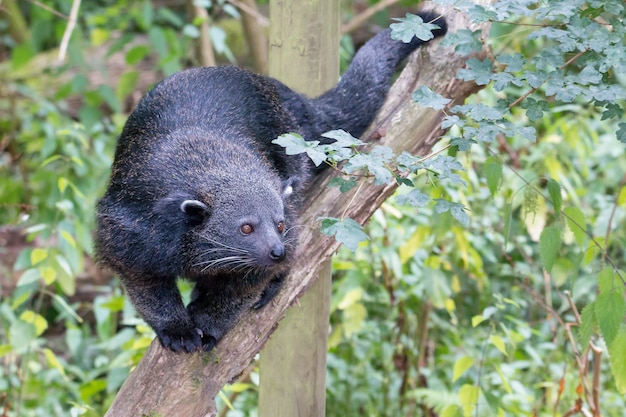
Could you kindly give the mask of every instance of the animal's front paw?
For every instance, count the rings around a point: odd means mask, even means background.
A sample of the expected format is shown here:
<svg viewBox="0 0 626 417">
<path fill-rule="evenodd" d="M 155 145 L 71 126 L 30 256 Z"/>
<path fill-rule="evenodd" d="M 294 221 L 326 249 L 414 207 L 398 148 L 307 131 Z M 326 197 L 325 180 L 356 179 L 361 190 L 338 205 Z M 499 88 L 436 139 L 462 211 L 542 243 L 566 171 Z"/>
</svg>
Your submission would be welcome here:
<svg viewBox="0 0 626 417">
<path fill-rule="evenodd" d="M 202 331 L 192 325 L 182 325 L 178 324 L 159 330 L 155 330 L 162 346 L 175 352 L 179 352 L 183 351 L 188 352 L 192 352 L 203 348 L 204 344 Z"/>
</svg>

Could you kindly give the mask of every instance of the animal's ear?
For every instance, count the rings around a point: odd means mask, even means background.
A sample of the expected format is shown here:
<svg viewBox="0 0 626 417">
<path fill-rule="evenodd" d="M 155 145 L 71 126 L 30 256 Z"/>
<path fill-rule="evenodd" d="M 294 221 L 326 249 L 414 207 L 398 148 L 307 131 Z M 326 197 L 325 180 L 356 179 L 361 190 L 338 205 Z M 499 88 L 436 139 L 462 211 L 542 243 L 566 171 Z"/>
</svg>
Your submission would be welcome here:
<svg viewBox="0 0 626 417">
<path fill-rule="evenodd" d="M 185 214 L 190 225 L 198 225 L 209 215 L 210 211 L 208 206 L 202 202 L 198 200 L 184 200 L 180 205 L 180 210 Z"/>
<path fill-rule="evenodd" d="M 282 187 L 281 194 L 283 198 L 285 198 L 289 197 L 294 192 L 294 188 L 299 186 L 300 185 L 300 181 L 297 177 L 293 176 L 283 180 L 282 179 L 281 189 Z"/>
</svg>

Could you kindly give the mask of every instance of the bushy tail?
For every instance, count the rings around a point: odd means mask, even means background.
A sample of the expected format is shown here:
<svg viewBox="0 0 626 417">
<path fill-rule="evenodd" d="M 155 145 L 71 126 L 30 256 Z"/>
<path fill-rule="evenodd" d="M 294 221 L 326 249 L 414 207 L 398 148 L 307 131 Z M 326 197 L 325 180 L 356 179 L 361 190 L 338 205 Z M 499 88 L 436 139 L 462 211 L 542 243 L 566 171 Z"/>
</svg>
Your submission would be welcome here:
<svg viewBox="0 0 626 417">
<path fill-rule="evenodd" d="M 382 105 L 392 77 L 398 64 L 413 51 L 426 42 L 415 37 L 409 44 L 391 39 L 391 30 L 387 29 L 371 39 L 358 51 L 349 67 L 337 85 L 317 98 L 309 100 L 295 93 L 280 83 L 276 82 L 285 106 L 297 120 L 301 127 L 301 132 L 306 140 L 319 140 L 322 133 L 336 129 L 346 130 L 354 136 L 359 137 L 369 125 Z M 441 27 L 433 32 L 435 38 L 444 35 L 447 29 L 446 20 L 431 12 L 420 12 L 423 22 L 433 22 Z"/>
<path fill-rule="evenodd" d="M 315 99 L 311 103 L 318 113 L 326 120 L 325 126 L 320 126 L 318 134 L 330 129 L 336 129 L 340 128 L 349 132 L 355 137 L 359 137 L 371 123 L 384 101 L 392 77 L 399 63 L 413 51 L 425 43 L 416 37 L 409 43 L 391 39 L 391 29 L 387 29 L 371 39 L 358 51 L 349 67 L 338 84 L 332 89 Z M 442 28 L 432 32 L 436 38 L 446 33 L 447 28 L 444 18 L 440 18 L 434 22 Z M 425 23 L 437 19 L 437 15 L 430 13 L 419 13 Z"/>
</svg>

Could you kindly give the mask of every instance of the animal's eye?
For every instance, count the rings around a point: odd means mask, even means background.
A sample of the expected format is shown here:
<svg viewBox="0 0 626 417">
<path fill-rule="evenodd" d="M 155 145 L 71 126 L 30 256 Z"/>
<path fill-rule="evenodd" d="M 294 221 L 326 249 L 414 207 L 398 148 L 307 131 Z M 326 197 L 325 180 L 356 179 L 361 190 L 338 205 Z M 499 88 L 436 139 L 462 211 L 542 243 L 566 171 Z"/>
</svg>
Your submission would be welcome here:
<svg viewBox="0 0 626 417">
<path fill-rule="evenodd" d="M 283 233 L 285 229 L 285 223 L 282 221 L 280 221 L 277 225 L 277 229 L 279 233 Z"/>
<path fill-rule="evenodd" d="M 241 234 L 242 232 L 244 235 L 248 235 L 252 233 L 254 230 L 253 226 L 249 224 L 245 224 L 240 227 Z"/>
</svg>

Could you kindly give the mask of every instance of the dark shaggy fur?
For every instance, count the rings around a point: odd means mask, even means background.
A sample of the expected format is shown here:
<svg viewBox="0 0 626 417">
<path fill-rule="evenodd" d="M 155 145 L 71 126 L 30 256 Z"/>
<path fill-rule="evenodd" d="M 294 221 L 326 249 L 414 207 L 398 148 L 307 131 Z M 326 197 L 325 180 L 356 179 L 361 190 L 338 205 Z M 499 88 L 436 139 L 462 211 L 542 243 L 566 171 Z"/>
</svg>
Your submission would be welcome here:
<svg viewBox="0 0 626 417">
<path fill-rule="evenodd" d="M 282 148 L 270 142 L 280 135 L 298 131 L 306 140 L 319 140 L 320 134 L 333 129 L 343 129 L 358 137 L 367 127 L 382 104 L 389 82 L 398 63 L 423 43 L 416 39 L 410 45 L 391 40 L 388 30 L 377 35 L 361 48 L 339 84 L 318 98 L 310 99 L 296 93 L 276 80 L 233 67 L 199 68 L 182 71 L 165 79 L 143 98 L 128 119 L 118 142 L 109 187 L 97 208 L 96 248 L 99 259 L 119 274 L 134 305 L 165 347 L 175 351 L 210 350 L 233 325 L 244 309 L 263 307 L 278 292 L 293 260 L 297 238 L 295 231 L 301 197 L 314 168 L 304 155 L 287 156 Z M 176 285 L 177 276 L 195 281 L 191 303 L 185 308 Z M 439 20 L 442 29 L 434 33 L 438 36 L 445 33 L 445 23 Z"/>
</svg>

